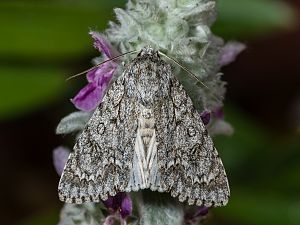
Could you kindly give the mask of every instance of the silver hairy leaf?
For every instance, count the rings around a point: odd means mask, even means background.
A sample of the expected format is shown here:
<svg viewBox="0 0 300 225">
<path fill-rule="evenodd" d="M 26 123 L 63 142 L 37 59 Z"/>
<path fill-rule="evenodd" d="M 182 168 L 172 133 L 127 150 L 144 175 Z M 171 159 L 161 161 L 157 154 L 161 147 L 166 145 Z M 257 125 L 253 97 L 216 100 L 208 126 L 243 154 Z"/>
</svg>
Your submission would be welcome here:
<svg viewBox="0 0 300 225">
<path fill-rule="evenodd" d="M 214 136 L 215 135 L 227 135 L 229 136 L 233 134 L 234 130 L 232 126 L 227 122 L 221 119 L 217 119 L 210 124 L 209 124 L 208 128 L 207 128 L 210 134 L 210 135 Z"/>
<path fill-rule="evenodd" d="M 103 214 L 99 205 L 99 204 L 90 203 L 86 203 L 86 204 L 77 205 L 73 204 L 65 204 L 61 212 L 60 217 L 60 222 L 57 224 L 60 225 L 101 225 L 105 218 Z"/>
<path fill-rule="evenodd" d="M 72 203 L 98 202 L 114 195 L 118 192 L 129 192 L 149 188 L 154 191 L 169 192 L 174 197 L 178 197 L 181 202 L 187 202 L 191 205 L 218 206 L 226 205 L 229 195 L 229 186 L 223 165 L 216 149 L 190 98 L 183 87 L 172 73 L 171 66 L 161 59 L 158 53 L 149 47 L 145 47 L 139 54 L 126 68 L 123 74 L 114 82 L 101 103 L 94 113 L 76 142 L 74 150 L 70 155 L 59 184 L 58 190 L 60 199 L 65 202 Z"/>
<path fill-rule="evenodd" d="M 157 198 L 155 193 L 151 193 L 147 192 L 143 194 L 143 198 L 141 202 L 139 198 L 138 201 L 139 210 L 140 214 L 139 225 L 181 225 L 185 224 L 184 218 L 185 214 L 182 205 L 175 201 L 169 196 L 165 196 L 162 198 Z"/>
<path fill-rule="evenodd" d="M 56 129 L 56 134 L 67 134 L 79 131 L 84 129 L 85 126 L 89 120 L 91 116 L 91 113 L 87 112 L 77 111 L 79 112 L 74 112 L 63 118 L 58 125 Z"/>
</svg>

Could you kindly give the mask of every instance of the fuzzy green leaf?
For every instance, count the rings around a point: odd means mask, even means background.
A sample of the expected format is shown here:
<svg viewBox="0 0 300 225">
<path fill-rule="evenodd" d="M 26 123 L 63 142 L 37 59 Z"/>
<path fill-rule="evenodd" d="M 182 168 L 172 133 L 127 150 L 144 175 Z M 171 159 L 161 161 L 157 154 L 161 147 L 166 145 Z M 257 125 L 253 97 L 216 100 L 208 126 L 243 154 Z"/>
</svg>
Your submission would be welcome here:
<svg viewBox="0 0 300 225">
<path fill-rule="evenodd" d="M 60 221 L 57 225 L 101 225 L 104 219 L 104 217 L 101 210 L 101 204 L 87 203 L 85 204 L 65 204 L 61 212 Z"/>
<path fill-rule="evenodd" d="M 139 225 L 182 225 L 184 218 L 184 213 L 182 207 L 178 204 L 174 198 L 172 198 L 167 194 L 160 194 L 146 190 L 142 192 L 143 194 L 143 199 L 138 202 L 141 217 Z"/>
<path fill-rule="evenodd" d="M 79 111 L 78 112 L 74 112 L 63 118 L 58 125 L 56 130 L 56 134 L 67 134 L 78 131 L 83 130 L 83 129 L 90 118 L 91 114 L 92 113 Z"/>
</svg>

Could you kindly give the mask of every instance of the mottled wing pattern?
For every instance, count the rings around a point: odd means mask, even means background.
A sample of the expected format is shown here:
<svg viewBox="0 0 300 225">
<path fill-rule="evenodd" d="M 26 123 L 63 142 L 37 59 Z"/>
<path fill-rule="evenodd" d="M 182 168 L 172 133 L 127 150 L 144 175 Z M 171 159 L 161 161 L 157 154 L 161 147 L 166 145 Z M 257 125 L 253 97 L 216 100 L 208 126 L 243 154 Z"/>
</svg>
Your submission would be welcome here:
<svg viewBox="0 0 300 225">
<path fill-rule="evenodd" d="M 96 110 L 74 146 L 74 152 L 71 153 L 58 186 L 60 200 L 70 203 L 98 202 L 116 194 L 117 192 L 132 191 L 148 188 L 162 192 L 170 192 L 173 197 L 177 196 L 181 202 L 186 201 L 190 204 L 210 206 L 221 206 L 227 203 L 229 195 L 229 186 L 223 165 L 202 121 L 191 100 L 180 83 L 172 74 L 170 65 L 161 60 L 157 52 L 150 48 L 144 48 L 140 53 L 129 65 L 122 76 L 117 79 L 104 98 L 103 102 Z"/>
<path fill-rule="evenodd" d="M 173 197 L 177 196 L 181 202 L 186 201 L 191 204 L 210 206 L 217 206 L 226 205 L 230 193 L 226 174 L 223 165 L 216 149 L 198 113 L 193 105 L 191 100 L 178 80 L 171 74 L 171 70 L 164 75 L 170 77 L 170 95 L 165 100 L 162 105 L 157 105 L 155 109 L 156 133 L 156 137 L 158 144 L 157 149 L 158 171 L 157 176 L 158 182 L 152 186 L 162 192 L 170 192 Z"/>
<path fill-rule="evenodd" d="M 125 191 L 130 178 L 130 173 L 132 166 L 133 151 L 136 137 L 137 124 L 136 115 L 138 110 L 135 103 L 134 99 L 127 96 L 126 83 L 126 73 L 116 80 L 104 98 L 102 103 L 96 110 L 77 141 L 74 147 L 74 151 L 69 157 L 58 187 L 59 197 L 62 201 L 69 203 L 99 202 L 100 199 L 105 200 L 110 196 L 114 196 L 118 192 Z"/>
</svg>

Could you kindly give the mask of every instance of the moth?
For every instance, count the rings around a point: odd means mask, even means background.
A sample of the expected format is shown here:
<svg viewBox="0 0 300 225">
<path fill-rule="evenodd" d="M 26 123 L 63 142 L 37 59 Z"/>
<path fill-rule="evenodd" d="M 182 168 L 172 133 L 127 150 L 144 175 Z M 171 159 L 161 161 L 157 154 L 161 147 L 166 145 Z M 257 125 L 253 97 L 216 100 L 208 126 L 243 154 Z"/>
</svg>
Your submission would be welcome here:
<svg viewBox="0 0 300 225">
<path fill-rule="evenodd" d="M 58 190 L 60 200 L 69 203 L 99 202 L 119 192 L 127 192 L 150 188 L 152 191 L 168 192 L 174 197 L 178 197 L 179 201 L 186 202 L 191 205 L 208 206 L 219 206 L 226 205 L 230 194 L 227 177 L 223 165 L 216 149 L 201 119 L 190 98 L 183 87 L 172 73 L 171 66 L 160 58 L 159 53 L 150 47 L 145 47 L 139 53 L 128 65 L 121 76 L 117 78 L 106 94 L 102 102 L 95 111 L 76 142 L 73 153 L 70 154 L 59 183 Z"/>
</svg>

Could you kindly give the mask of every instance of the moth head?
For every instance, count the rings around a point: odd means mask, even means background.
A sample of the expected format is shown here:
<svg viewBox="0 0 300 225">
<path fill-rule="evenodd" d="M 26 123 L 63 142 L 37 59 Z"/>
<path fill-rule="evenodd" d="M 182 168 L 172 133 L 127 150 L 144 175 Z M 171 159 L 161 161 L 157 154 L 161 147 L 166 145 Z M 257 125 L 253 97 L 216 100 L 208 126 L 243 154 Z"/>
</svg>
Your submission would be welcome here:
<svg viewBox="0 0 300 225">
<path fill-rule="evenodd" d="M 138 55 L 139 56 L 143 57 L 144 56 L 154 56 L 154 55 L 158 56 L 158 51 L 157 51 L 149 45 L 148 45 L 143 48 L 141 50 Z"/>
</svg>

